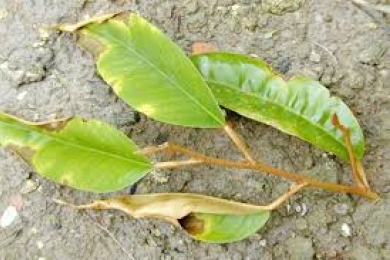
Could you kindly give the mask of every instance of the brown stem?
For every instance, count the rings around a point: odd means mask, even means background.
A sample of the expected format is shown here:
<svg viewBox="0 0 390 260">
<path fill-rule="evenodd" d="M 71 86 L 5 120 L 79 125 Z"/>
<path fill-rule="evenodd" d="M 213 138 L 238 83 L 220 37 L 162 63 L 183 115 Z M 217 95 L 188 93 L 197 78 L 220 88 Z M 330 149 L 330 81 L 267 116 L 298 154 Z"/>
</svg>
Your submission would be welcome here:
<svg viewBox="0 0 390 260">
<path fill-rule="evenodd" d="M 236 146 L 242 153 L 248 161 L 253 163 L 256 162 L 253 158 L 249 150 L 249 149 L 245 143 L 242 139 L 233 129 L 229 124 L 226 124 L 223 129 L 233 142 Z"/>
<path fill-rule="evenodd" d="M 350 163 L 351 164 L 353 177 L 355 182 L 360 185 L 362 184 L 361 178 L 359 176 L 357 172 L 356 162 L 352 147 L 351 141 L 350 138 L 350 130 L 341 124 L 337 115 L 338 114 L 334 114 L 332 115 L 332 119 L 331 121 L 334 127 L 335 127 L 342 133 L 346 147 L 348 152 Z"/>
<path fill-rule="evenodd" d="M 148 148 L 143 150 L 147 153 L 140 151 L 144 154 L 150 154 L 150 150 L 154 152 L 161 151 L 171 153 L 179 153 L 187 156 L 191 158 L 190 163 L 187 162 L 177 166 L 177 162 L 171 164 L 169 168 L 173 168 L 184 165 L 195 164 L 202 164 L 222 166 L 230 168 L 249 169 L 254 171 L 267 173 L 298 183 L 306 183 L 308 186 L 321 188 L 330 191 L 341 193 L 349 193 L 359 195 L 374 200 L 376 200 L 380 197 L 375 193 L 362 187 L 356 186 L 348 186 L 335 183 L 319 181 L 312 178 L 299 175 L 295 173 L 280 169 L 274 167 L 263 163 L 257 162 L 253 163 L 244 161 L 240 161 L 236 162 L 207 156 L 177 145 L 167 143 L 155 148 Z M 164 164 L 163 168 L 167 168 L 168 164 Z M 156 166 L 161 165 L 159 162 Z"/>
<path fill-rule="evenodd" d="M 164 143 L 163 145 L 156 146 L 146 147 L 139 151 L 138 152 L 139 154 L 146 155 L 152 155 L 159 152 L 166 150 L 166 144 L 168 143 Z"/>
<path fill-rule="evenodd" d="M 273 202 L 266 206 L 269 210 L 273 210 L 278 207 L 285 202 L 292 196 L 302 189 L 303 188 L 308 185 L 307 183 L 304 183 L 300 184 L 293 184 L 290 188 L 290 190 L 283 194 Z"/>
<path fill-rule="evenodd" d="M 352 168 L 352 172 L 355 183 L 368 189 L 370 189 L 362 166 L 360 162 L 359 163 L 359 168 L 358 166 L 358 162 L 354 154 L 353 147 L 351 140 L 351 138 L 350 129 L 341 124 L 337 115 L 338 114 L 333 114 L 332 117 L 332 124 L 342 133 L 346 147 L 348 152 L 350 163 Z"/>
<path fill-rule="evenodd" d="M 359 175 L 362 179 L 362 182 L 367 189 L 371 189 L 370 188 L 365 172 L 361 161 L 360 160 L 356 160 L 356 163 L 357 171 Z"/>
<path fill-rule="evenodd" d="M 202 164 L 204 162 L 200 160 L 189 159 L 191 160 L 177 161 L 159 162 L 154 164 L 155 168 L 162 169 L 170 168 L 174 168 L 184 166 L 194 165 L 198 164 Z"/>
</svg>

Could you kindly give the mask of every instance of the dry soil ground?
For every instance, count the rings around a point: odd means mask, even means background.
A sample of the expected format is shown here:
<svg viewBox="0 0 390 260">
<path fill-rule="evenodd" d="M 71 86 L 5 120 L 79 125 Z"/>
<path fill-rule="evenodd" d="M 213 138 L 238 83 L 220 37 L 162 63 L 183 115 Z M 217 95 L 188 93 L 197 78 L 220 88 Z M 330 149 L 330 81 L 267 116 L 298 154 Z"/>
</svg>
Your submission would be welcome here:
<svg viewBox="0 0 390 260">
<path fill-rule="evenodd" d="M 189 146 L 206 153 L 233 158 L 240 156 L 223 134 L 217 131 L 185 129 L 161 124 L 137 114 L 115 97 L 108 87 L 97 75 L 91 57 L 75 44 L 72 36 L 43 30 L 41 26 L 81 20 L 88 15 L 126 9 L 137 11 L 161 28 L 186 50 L 194 41 L 206 41 L 217 45 L 220 49 L 257 55 L 286 75 L 305 74 L 316 78 L 347 103 L 358 117 L 366 136 L 367 150 L 364 162 L 372 186 L 382 195 L 382 202 L 375 204 L 354 196 L 332 194 L 321 191 L 309 191 L 299 195 L 275 212 L 266 227 L 250 238 L 238 243 L 219 245 L 196 242 L 181 231 L 159 221 L 151 220 L 135 220 L 117 212 L 80 212 L 53 204 L 52 197 L 58 197 L 77 202 L 86 202 L 98 196 L 57 185 L 40 177 L 9 151 L 0 150 L 0 216 L 10 204 L 23 204 L 11 226 L 0 230 L 0 260 L 39 259 L 105 259 L 344 259 L 369 260 L 390 258 L 390 64 L 388 16 L 373 10 L 359 7 L 348 0 L 291 0 L 287 1 L 265 0 L 187 0 L 183 1 L 161 0 L 110 1 L 106 0 L 0 0 L 0 110 L 32 120 L 38 120 L 75 115 L 102 120 L 118 127 L 142 145 L 158 144 L 167 140 Z M 137 193 L 173 191 L 202 193 L 241 201 L 265 204 L 275 198 L 288 187 L 288 183 L 243 170 L 231 170 L 203 167 L 171 171 L 154 172 L 138 184 Z M 297 139 L 281 133 L 269 127 L 231 114 L 230 118 L 236 128 L 249 142 L 256 157 L 276 166 L 315 176 L 320 179 L 350 182 L 349 168 L 336 158 Z M 127 255 L 104 229 L 108 229 L 131 255 Z M 118 193 L 130 193 L 130 187 Z M 386 1 L 371 1 L 377 5 Z"/>
</svg>

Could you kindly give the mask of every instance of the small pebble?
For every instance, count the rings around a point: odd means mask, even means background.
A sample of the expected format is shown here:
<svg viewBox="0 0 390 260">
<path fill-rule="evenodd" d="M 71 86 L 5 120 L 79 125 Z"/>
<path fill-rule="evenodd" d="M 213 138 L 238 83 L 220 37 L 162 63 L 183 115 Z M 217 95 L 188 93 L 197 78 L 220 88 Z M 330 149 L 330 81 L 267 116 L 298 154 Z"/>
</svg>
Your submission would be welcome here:
<svg viewBox="0 0 390 260">
<path fill-rule="evenodd" d="M 12 195 L 9 200 L 9 204 L 15 207 L 17 211 L 18 211 L 22 210 L 23 204 L 24 204 L 22 195 L 19 193 Z"/>
<path fill-rule="evenodd" d="M 240 10 L 240 5 L 236 4 L 235 3 L 232 7 L 231 5 L 232 15 L 235 16 L 239 13 L 238 12 L 239 8 Z"/>
<path fill-rule="evenodd" d="M 33 227 L 29 230 L 29 234 L 33 235 L 37 234 L 38 230 L 34 227 Z"/>
<path fill-rule="evenodd" d="M 277 34 L 278 30 L 272 30 L 272 31 L 265 33 L 263 36 L 264 39 L 268 39 L 272 38 L 275 34 L 276 32 Z"/>
<path fill-rule="evenodd" d="M 318 63 L 321 61 L 321 55 L 318 53 L 314 51 L 312 51 L 309 57 L 309 60 L 313 62 Z"/>
<path fill-rule="evenodd" d="M 380 70 L 379 72 L 379 76 L 380 75 L 385 78 L 389 76 L 390 72 L 389 74 L 390 71 L 385 69 L 384 70 Z"/>
<path fill-rule="evenodd" d="M 264 239 L 262 239 L 259 241 L 259 245 L 262 247 L 266 247 L 267 243 L 268 242 Z"/>
<path fill-rule="evenodd" d="M 32 192 L 36 190 L 39 186 L 40 185 L 36 182 L 32 180 L 29 179 L 25 181 L 22 188 L 20 189 L 20 193 L 23 194 L 27 194 Z"/>
<path fill-rule="evenodd" d="M 300 204 L 302 205 L 297 205 L 295 206 L 295 210 L 298 214 L 299 212 L 301 216 L 302 216 L 306 215 L 307 211 L 307 207 L 305 203 Z"/>
<path fill-rule="evenodd" d="M 25 76 L 28 81 L 28 82 L 32 82 L 39 81 L 39 79 L 41 79 L 43 75 L 42 75 L 41 71 L 36 71 L 38 72 L 32 71 L 27 71 L 25 74 Z"/>
<path fill-rule="evenodd" d="M 39 28 L 38 31 L 39 33 L 39 37 L 43 39 L 49 39 L 50 35 L 49 31 L 47 29 L 43 28 Z"/>
<path fill-rule="evenodd" d="M 17 100 L 21 101 L 22 100 L 25 98 L 28 92 L 26 91 L 25 91 L 21 92 L 21 93 L 17 95 Z"/>
<path fill-rule="evenodd" d="M 2 8 L 1 10 L 0 8 L 0 20 L 5 19 L 8 15 L 8 11 L 7 10 Z"/>
<path fill-rule="evenodd" d="M 154 236 L 157 237 L 161 237 L 161 235 L 162 235 L 160 230 L 158 229 L 152 229 L 151 231 Z"/>
<path fill-rule="evenodd" d="M 305 216 L 307 212 L 307 207 L 305 203 L 302 203 L 302 207 L 301 216 Z"/>
<path fill-rule="evenodd" d="M 40 248 L 40 250 L 43 249 L 44 245 L 42 241 L 37 241 L 36 244 L 39 250 Z"/>
<path fill-rule="evenodd" d="M 341 227 L 341 232 L 342 236 L 347 237 L 353 236 L 352 235 L 352 230 L 350 226 L 351 225 L 346 224 L 348 223 L 343 223 Z"/>
<path fill-rule="evenodd" d="M 15 221 L 18 216 L 18 214 L 17 210 L 15 206 L 8 206 L 4 212 L 0 220 L 0 226 L 3 228 L 5 228 L 9 226 Z"/>
<path fill-rule="evenodd" d="M 32 47 L 36 48 L 43 47 L 46 43 L 47 42 L 42 40 L 37 42 L 36 42 L 32 44 Z"/>
<path fill-rule="evenodd" d="M 380 26 L 376 23 L 371 22 L 373 23 L 368 23 L 366 24 L 367 28 L 372 29 L 376 29 Z"/>
</svg>

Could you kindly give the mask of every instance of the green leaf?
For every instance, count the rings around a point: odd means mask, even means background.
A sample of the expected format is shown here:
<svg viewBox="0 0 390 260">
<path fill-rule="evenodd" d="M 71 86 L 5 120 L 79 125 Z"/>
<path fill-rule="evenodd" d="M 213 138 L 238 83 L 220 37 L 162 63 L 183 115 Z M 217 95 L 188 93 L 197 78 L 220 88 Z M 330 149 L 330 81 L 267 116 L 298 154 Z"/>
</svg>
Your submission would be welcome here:
<svg viewBox="0 0 390 260">
<path fill-rule="evenodd" d="M 184 193 L 157 193 L 155 194 L 146 194 L 126 196 L 120 196 L 102 200 L 97 200 L 89 204 L 81 205 L 74 205 L 61 201 L 57 201 L 58 203 L 71 206 L 80 209 L 115 209 L 120 210 L 135 218 L 143 218 L 148 217 L 161 219 L 169 222 L 185 230 L 189 235 L 195 239 L 207 242 L 218 243 L 228 243 L 244 239 L 253 234 L 263 227 L 270 217 L 272 206 L 261 206 L 242 203 L 222 199 L 198 194 Z"/>
<path fill-rule="evenodd" d="M 264 226 L 270 217 L 270 211 L 264 211 L 260 213 L 244 215 L 228 215 L 214 214 L 196 213 L 189 216 L 180 221 L 182 225 L 192 237 L 198 240 L 215 243 L 229 243 L 242 240 L 255 233 Z M 203 229 L 200 233 L 196 228 L 203 226 Z"/>
<path fill-rule="evenodd" d="M 176 125 L 205 128 L 219 128 L 225 124 L 223 113 L 204 80 L 188 58 L 178 46 L 159 30 L 142 18 L 134 14 L 130 14 L 129 20 L 125 22 L 115 19 L 111 19 L 104 22 L 92 23 L 81 30 L 86 36 L 98 41 L 106 48 L 100 55 L 97 62 L 97 68 L 104 80 L 112 86 L 116 94 L 126 102 L 137 110 L 156 120 Z"/>
<path fill-rule="evenodd" d="M 336 113 L 341 123 L 350 129 L 352 143 L 355 155 L 359 159 L 363 158 L 364 148 L 364 137 L 361 129 L 351 110 L 338 97 L 332 97 L 326 88 L 318 82 L 303 76 L 296 76 L 289 80 L 284 79 L 270 68 L 265 62 L 245 55 L 226 53 L 212 53 L 192 56 L 192 61 L 201 73 L 212 90 L 219 103 L 225 107 L 249 118 L 265 123 L 291 135 L 296 136 L 336 155 L 348 161 L 348 151 L 341 132 L 332 125 L 331 116 Z"/>
<path fill-rule="evenodd" d="M 151 170 L 152 166 L 148 159 L 141 155 L 137 154 L 138 147 L 121 132 L 108 125 L 96 120 L 84 121 L 78 117 L 66 123 L 63 129 L 48 129 L 44 124 L 36 125 L 5 114 L 0 114 L 0 144 L 4 146 L 13 147 L 17 150 L 32 149 L 33 153 L 31 163 L 40 174 L 58 183 L 65 184 L 78 189 L 96 192 L 108 192 L 118 190 L 134 183 L 145 175 Z"/>
</svg>

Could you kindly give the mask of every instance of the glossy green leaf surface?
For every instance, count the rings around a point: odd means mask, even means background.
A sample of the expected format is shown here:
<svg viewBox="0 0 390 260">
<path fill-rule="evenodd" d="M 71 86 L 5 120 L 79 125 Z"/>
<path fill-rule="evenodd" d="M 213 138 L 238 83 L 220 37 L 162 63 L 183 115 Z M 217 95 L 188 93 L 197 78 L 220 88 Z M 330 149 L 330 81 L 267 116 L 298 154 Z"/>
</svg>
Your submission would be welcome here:
<svg viewBox="0 0 390 260">
<path fill-rule="evenodd" d="M 223 113 L 204 80 L 190 60 L 178 46 L 159 30 L 142 18 L 134 14 L 130 14 L 130 18 L 125 22 L 114 19 L 99 23 L 92 23 L 81 30 L 82 33 L 100 42 L 106 48 L 99 56 L 97 63 L 98 70 L 104 80 L 112 86 L 115 93 L 127 103 L 139 111 L 156 120 L 171 124 L 193 127 L 208 128 L 218 128 L 223 126 L 225 122 Z"/>
<path fill-rule="evenodd" d="M 189 234 L 195 239 L 207 242 L 218 243 L 229 243 L 239 241 L 246 238 L 255 233 L 264 226 L 270 217 L 270 211 L 265 211 L 257 214 L 241 215 L 228 215 L 214 214 L 196 213 L 192 215 L 204 223 L 204 231 L 200 233 L 196 234 Z"/>
<path fill-rule="evenodd" d="M 361 129 L 351 110 L 339 98 L 330 96 L 329 90 L 318 82 L 303 76 L 297 76 L 289 80 L 284 79 L 273 71 L 265 62 L 245 55 L 226 53 L 211 53 L 193 56 L 192 60 L 205 79 L 220 104 L 229 109 L 249 118 L 265 123 L 291 135 L 296 136 L 311 143 L 348 161 L 348 151 L 343 139 L 342 133 L 333 126 L 331 120 L 332 115 L 336 114 L 342 124 L 350 129 L 352 143 L 355 155 L 360 160 L 364 155 L 364 137 Z"/>
<path fill-rule="evenodd" d="M 71 119 L 62 129 L 48 130 L 41 126 L 34 125 L 5 114 L 0 114 L 0 145 L 5 146 L 15 146 L 22 150 L 28 148 L 34 151 L 31 163 L 40 174 L 56 182 L 83 190 L 97 192 L 108 192 L 118 190 L 134 183 L 145 175 L 151 170 L 152 166 L 148 159 L 136 153 L 138 149 L 134 143 L 121 132 L 108 125 L 96 120 L 83 121 L 79 118 Z"/>
</svg>

